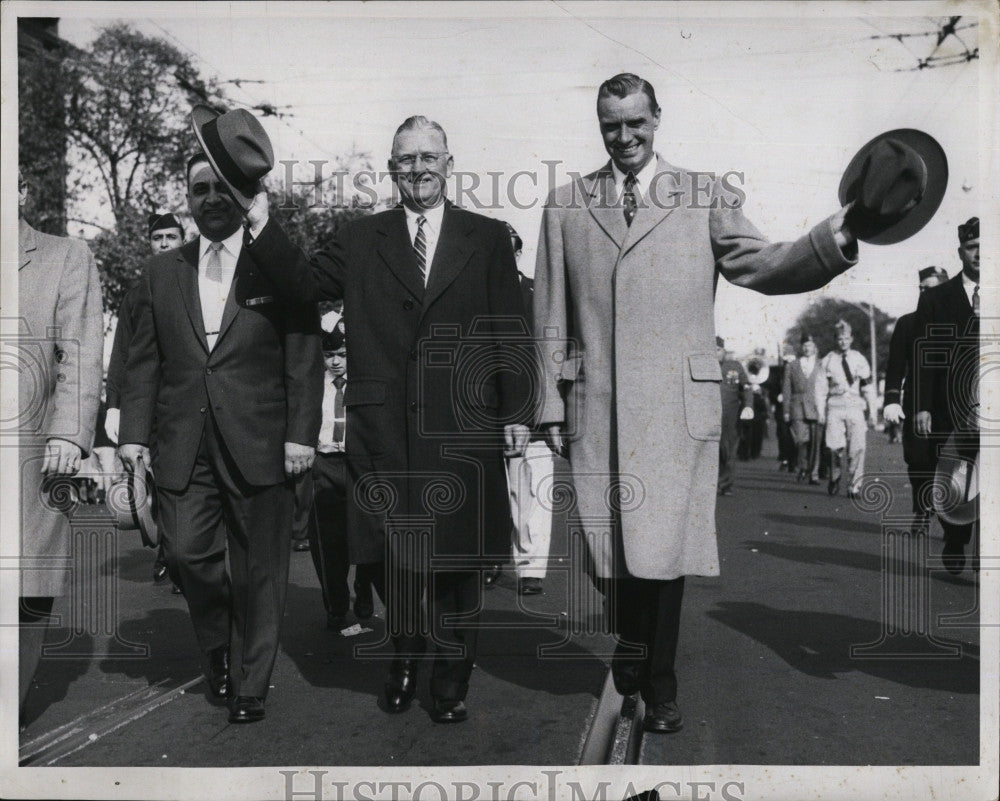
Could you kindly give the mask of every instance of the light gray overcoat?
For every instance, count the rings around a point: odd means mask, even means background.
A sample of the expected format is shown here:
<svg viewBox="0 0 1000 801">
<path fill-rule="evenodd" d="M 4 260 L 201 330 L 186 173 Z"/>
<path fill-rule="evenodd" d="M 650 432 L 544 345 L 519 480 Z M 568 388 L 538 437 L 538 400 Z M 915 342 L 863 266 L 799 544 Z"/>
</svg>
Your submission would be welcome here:
<svg viewBox="0 0 1000 801">
<path fill-rule="evenodd" d="M 543 384 L 538 424 L 562 422 L 567 425 L 577 516 L 585 532 L 598 575 L 669 579 L 685 575 L 718 575 L 719 569 L 715 531 L 715 505 L 721 420 L 720 370 L 716 355 L 713 310 L 716 283 L 720 274 L 733 283 L 769 294 L 795 293 L 821 287 L 853 264 L 835 243 L 831 223 L 825 221 L 794 243 L 771 244 L 742 216 L 739 194 L 720 181 L 659 161 L 649 195 L 628 227 L 616 199 L 611 165 L 552 192 L 544 211 L 535 278 L 535 332 L 542 352 Z"/>
<path fill-rule="evenodd" d="M 102 378 L 103 321 L 100 282 L 93 256 L 83 240 L 53 236 L 35 231 L 22 219 L 19 224 L 19 329 L 17 347 L 19 378 L 18 422 L 21 495 L 21 596 L 56 596 L 63 592 L 68 575 L 66 559 L 70 556 L 69 521 L 61 509 L 72 502 L 68 481 L 60 480 L 49 492 L 40 473 L 47 439 L 60 438 L 77 444 L 85 458 L 93 444 Z"/>
</svg>

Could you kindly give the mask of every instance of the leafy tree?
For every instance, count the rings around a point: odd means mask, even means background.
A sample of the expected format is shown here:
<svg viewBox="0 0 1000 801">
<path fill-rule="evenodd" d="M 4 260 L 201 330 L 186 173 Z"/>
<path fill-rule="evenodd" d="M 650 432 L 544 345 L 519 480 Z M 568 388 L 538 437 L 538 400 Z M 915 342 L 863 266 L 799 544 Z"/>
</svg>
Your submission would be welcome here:
<svg viewBox="0 0 1000 801">
<path fill-rule="evenodd" d="M 870 361 L 870 318 L 866 311 L 868 304 L 862 306 L 837 298 L 823 298 L 807 307 L 798 317 L 794 325 L 786 331 L 786 340 L 797 348 L 804 331 L 812 335 L 817 345 L 820 356 L 835 348 L 835 323 L 842 319 L 850 324 L 854 341 L 852 347 L 860 352 Z M 891 337 L 891 325 L 896 319 L 874 306 L 876 341 L 877 372 L 884 371 L 888 355 L 889 341 Z"/>
</svg>

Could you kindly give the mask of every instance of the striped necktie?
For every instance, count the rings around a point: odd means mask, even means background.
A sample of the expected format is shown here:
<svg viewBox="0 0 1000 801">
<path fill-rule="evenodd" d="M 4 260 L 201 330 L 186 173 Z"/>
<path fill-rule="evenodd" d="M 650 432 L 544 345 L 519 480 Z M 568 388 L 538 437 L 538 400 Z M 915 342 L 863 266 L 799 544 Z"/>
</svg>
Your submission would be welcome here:
<svg viewBox="0 0 1000 801">
<path fill-rule="evenodd" d="M 627 225 L 630 226 L 636 213 L 637 207 L 635 192 L 635 188 L 637 181 L 636 176 L 630 171 L 625 178 L 623 200 L 624 214 Z"/>
<path fill-rule="evenodd" d="M 424 229 L 426 218 L 422 215 L 417 218 L 418 230 L 413 245 L 418 267 L 425 285 L 427 280 L 426 247 L 426 235 Z"/>
</svg>

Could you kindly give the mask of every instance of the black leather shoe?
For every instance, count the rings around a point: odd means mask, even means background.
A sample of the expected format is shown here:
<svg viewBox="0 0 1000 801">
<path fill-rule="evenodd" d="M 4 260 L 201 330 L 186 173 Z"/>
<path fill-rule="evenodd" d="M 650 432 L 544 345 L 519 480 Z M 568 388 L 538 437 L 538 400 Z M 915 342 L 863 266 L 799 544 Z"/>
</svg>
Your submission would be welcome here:
<svg viewBox="0 0 1000 801">
<path fill-rule="evenodd" d="M 168 576 L 168 569 L 166 564 L 158 561 L 154 563 L 152 576 L 154 583 L 162 583 Z"/>
<path fill-rule="evenodd" d="M 209 689 L 212 695 L 217 698 L 227 698 L 229 690 L 229 646 L 220 646 L 208 652 L 209 668 L 207 676 Z"/>
<path fill-rule="evenodd" d="M 683 718 L 675 702 L 671 701 L 654 705 L 646 708 L 643 724 L 645 731 L 661 733 L 672 733 L 680 730 L 683 726 Z"/>
<path fill-rule="evenodd" d="M 229 716 L 229 722 L 235 724 L 252 723 L 262 720 L 265 716 L 264 699 L 259 697 L 239 696 L 231 701 Z"/>
<path fill-rule="evenodd" d="M 525 596 L 542 594 L 543 590 L 542 579 L 535 577 L 525 577 L 518 580 L 518 591 L 520 595 Z"/>
<path fill-rule="evenodd" d="M 435 698 L 431 713 L 431 717 L 434 722 L 443 724 L 452 723 L 459 723 L 468 719 L 468 712 L 464 702 L 460 700 Z"/>
<path fill-rule="evenodd" d="M 838 494 L 840 487 L 840 483 L 841 479 L 839 477 L 836 479 L 831 479 L 828 484 L 828 493 L 830 496 L 834 496 Z"/>
<path fill-rule="evenodd" d="M 359 582 L 355 581 L 354 585 L 355 595 L 355 600 L 353 606 L 353 610 L 356 617 L 361 620 L 366 620 L 371 618 L 374 613 L 374 606 L 372 590 L 372 584 L 365 582 Z"/>
<path fill-rule="evenodd" d="M 489 587 L 495 586 L 497 584 L 502 573 L 502 565 L 494 565 L 483 572 L 483 580 L 484 586 Z"/>
<path fill-rule="evenodd" d="M 417 662 L 411 659 L 401 659 L 393 662 L 388 679 L 384 687 L 386 707 L 390 713 L 400 713 L 406 711 L 416 694 Z"/>
<path fill-rule="evenodd" d="M 339 615 L 327 612 L 326 623 L 327 628 L 339 632 L 348 627 L 345 615 Z"/>
<path fill-rule="evenodd" d="M 952 543 L 946 542 L 943 548 L 941 556 L 944 565 L 947 571 L 953 575 L 958 575 L 962 573 L 965 567 L 966 561 L 964 546 L 960 543 Z"/>
<path fill-rule="evenodd" d="M 299 540 L 293 540 L 292 551 L 297 552 L 306 552 L 310 550 L 310 544 L 308 539 L 303 539 Z"/>
</svg>

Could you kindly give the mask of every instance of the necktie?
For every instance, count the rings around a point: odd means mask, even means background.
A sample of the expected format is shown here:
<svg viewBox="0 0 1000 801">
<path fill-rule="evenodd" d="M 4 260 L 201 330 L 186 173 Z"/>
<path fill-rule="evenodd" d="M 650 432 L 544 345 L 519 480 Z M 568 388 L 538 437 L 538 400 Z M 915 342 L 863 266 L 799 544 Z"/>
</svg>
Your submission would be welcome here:
<svg viewBox="0 0 1000 801">
<path fill-rule="evenodd" d="M 849 387 L 853 386 L 854 381 L 854 377 L 850 369 L 847 358 L 847 354 L 842 354 L 842 365 L 845 376 Z"/>
<path fill-rule="evenodd" d="M 426 250 L 426 235 L 424 229 L 426 218 L 422 215 L 417 218 L 418 229 L 413 245 L 419 269 L 425 284 L 427 279 Z"/>
<path fill-rule="evenodd" d="M 344 395 L 343 387 L 347 381 L 341 376 L 337 376 L 333 380 L 336 389 L 334 400 L 334 417 L 333 438 L 334 444 L 342 445 L 345 437 L 345 412 L 343 399 Z"/>
<path fill-rule="evenodd" d="M 637 182 L 634 174 L 630 172 L 625 176 L 623 198 L 624 214 L 627 225 L 630 226 L 633 219 L 636 213 L 637 207 L 636 199 L 634 190 Z"/>
<path fill-rule="evenodd" d="M 974 291 L 972 297 L 972 307 L 974 315 L 979 316 L 980 314 L 980 305 L 979 284 L 977 283 L 974 288 Z"/>
<path fill-rule="evenodd" d="M 222 284 L 222 269 L 220 252 L 223 246 L 221 242 L 211 242 L 209 246 L 209 254 L 206 269 L 206 277 L 210 280 Z"/>
</svg>

